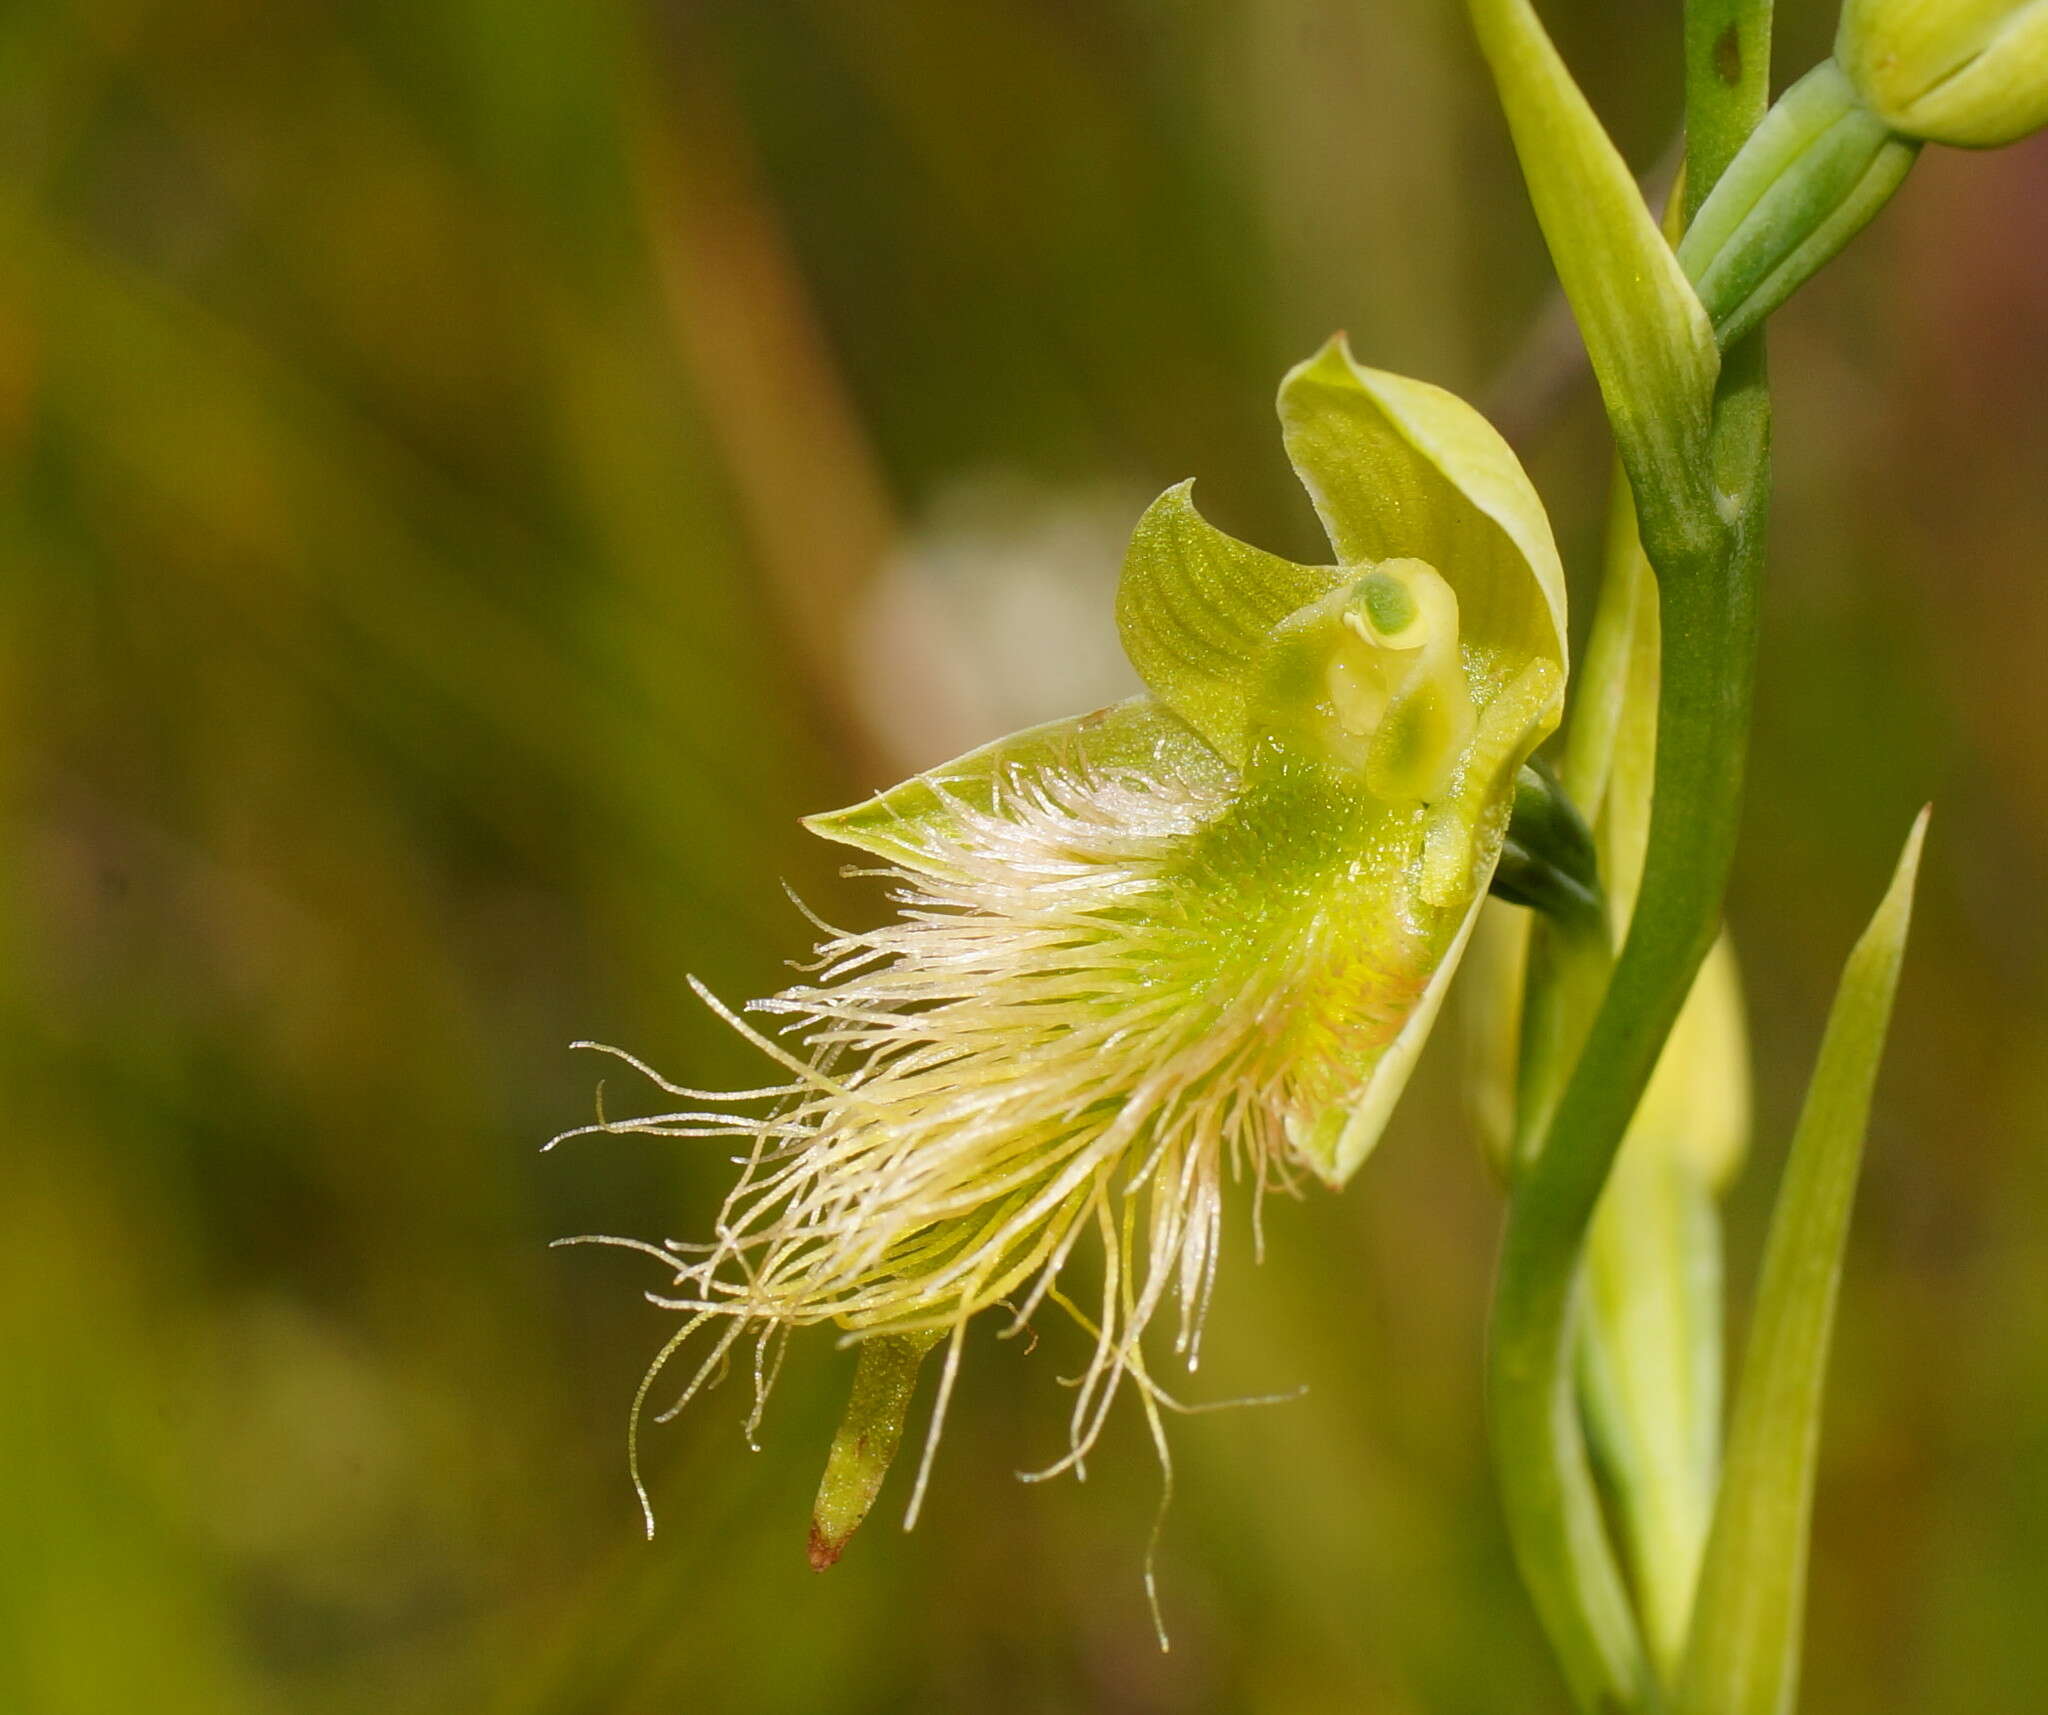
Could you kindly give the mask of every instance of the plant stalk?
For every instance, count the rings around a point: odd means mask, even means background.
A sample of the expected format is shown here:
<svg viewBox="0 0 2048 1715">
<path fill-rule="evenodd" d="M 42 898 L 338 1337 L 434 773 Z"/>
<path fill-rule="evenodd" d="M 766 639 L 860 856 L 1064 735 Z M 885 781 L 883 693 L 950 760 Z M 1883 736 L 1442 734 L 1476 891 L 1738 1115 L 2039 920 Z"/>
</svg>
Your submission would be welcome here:
<svg viewBox="0 0 2048 1715">
<path fill-rule="evenodd" d="M 1576 1393 L 1576 1309 L 1587 1230 L 1625 1132 L 1717 928 L 1738 834 L 1750 720 L 1769 479 L 1769 401 L 1761 335 L 1751 335 L 1725 354 L 1705 477 L 1686 494 L 1635 493 L 1645 551 L 1657 573 L 1664 654 L 1654 798 L 1641 891 L 1614 973 L 1544 1139 L 1522 1163 L 1513 1188 L 1495 1296 L 1489 1407 L 1503 1498 L 1525 1572 L 1582 1707 L 1598 1713 L 1656 1710 L 1661 1702 L 1593 1478 Z M 1687 12 L 1687 208 L 1697 207 L 1767 109 L 1769 0 L 1692 0 Z"/>
</svg>

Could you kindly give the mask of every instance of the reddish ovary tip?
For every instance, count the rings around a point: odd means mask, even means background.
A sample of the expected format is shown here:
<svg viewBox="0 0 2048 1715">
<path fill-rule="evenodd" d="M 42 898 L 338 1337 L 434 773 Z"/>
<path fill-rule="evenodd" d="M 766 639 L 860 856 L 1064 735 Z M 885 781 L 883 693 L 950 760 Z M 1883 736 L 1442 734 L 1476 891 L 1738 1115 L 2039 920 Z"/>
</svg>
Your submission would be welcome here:
<svg viewBox="0 0 2048 1715">
<path fill-rule="evenodd" d="M 807 1549 L 808 1562 L 812 1570 L 820 1572 L 828 1569 L 838 1561 L 844 1546 L 844 1539 L 835 1541 L 825 1535 L 815 1520 L 810 1527 Z"/>
</svg>

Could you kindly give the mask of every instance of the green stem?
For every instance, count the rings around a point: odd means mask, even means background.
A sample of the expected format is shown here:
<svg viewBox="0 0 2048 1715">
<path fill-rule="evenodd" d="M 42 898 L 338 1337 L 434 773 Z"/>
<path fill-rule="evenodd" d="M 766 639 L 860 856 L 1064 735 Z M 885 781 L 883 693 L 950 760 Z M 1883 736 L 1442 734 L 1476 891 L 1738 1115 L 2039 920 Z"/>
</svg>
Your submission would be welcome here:
<svg viewBox="0 0 2048 1715">
<path fill-rule="evenodd" d="M 1568 1624 L 1600 1671 L 1578 1694 L 1589 1709 L 1652 1709 L 1655 1694 L 1593 1482 L 1574 1392 L 1575 1307 L 1585 1235 L 1626 1127 L 1713 937 L 1739 816 L 1755 633 L 1755 576 L 1761 555 L 1761 532 L 1736 534 L 1728 553 L 1712 563 L 1662 567 L 1665 683 L 1657 730 L 1657 801 L 1634 922 L 1540 1153 L 1524 1163 L 1511 1200 L 1495 1298 L 1491 1413 L 1505 1496 L 1520 1536 L 1544 1544 L 1545 1588 L 1533 1590 L 1555 1634 L 1566 1589 L 1577 1614 Z"/>
<path fill-rule="evenodd" d="M 1569 1592 L 1573 1613 L 1563 1621 L 1598 1672 L 1581 1675 L 1580 1700 L 1591 1710 L 1653 1708 L 1653 1691 L 1589 1466 L 1574 1390 L 1575 1301 L 1587 1229 L 1624 1133 L 1716 929 L 1739 820 L 1753 671 L 1768 436 L 1760 351 L 1730 356 L 1739 392 L 1725 397 L 1716 461 L 1747 470 L 1743 522 L 1704 556 L 1682 564 L 1645 542 L 1659 573 L 1665 651 L 1655 798 L 1642 886 L 1628 938 L 1543 1146 L 1523 1166 L 1513 1191 L 1495 1298 L 1491 1414 L 1506 1500 L 1519 1532 L 1547 1544 L 1548 1581 Z M 1562 1594 L 1536 1590 L 1556 1635 Z"/>
<path fill-rule="evenodd" d="M 1691 220 L 1764 115 L 1768 106 L 1773 11 L 1772 0 L 1689 0 L 1685 10 L 1686 104 L 1685 223 Z"/>
<path fill-rule="evenodd" d="M 1710 447 L 1709 517 L 1685 495 L 1637 493 L 1645 550 L 1658 575 L 1664 656 L 1653 808 L 1641 892 L 1611 981 L 1541 1148 L 1522 1164 L 1513 1190 L 1494 1302 L 1489 1416 L 1504 1500 L 1527 1579 L 1583 1707 L 1597 1712 L 1654 1710 L 1659 1698 L 1593 1480 L 1575 1392 L 1576 1306 L 1587 1231 L 1620 1143 L 1717 927 L 1739 824 L 1754 672 L 1758 590 L 1768 498 L 1769 405 L 1761 341 L 1752 337 L 1726 354 Z M 1687 22 L 1688 203 L 1701 201 L 1766 110 L 1770 5 L 1755 0 L 1693 0 Z"/>
</svg>

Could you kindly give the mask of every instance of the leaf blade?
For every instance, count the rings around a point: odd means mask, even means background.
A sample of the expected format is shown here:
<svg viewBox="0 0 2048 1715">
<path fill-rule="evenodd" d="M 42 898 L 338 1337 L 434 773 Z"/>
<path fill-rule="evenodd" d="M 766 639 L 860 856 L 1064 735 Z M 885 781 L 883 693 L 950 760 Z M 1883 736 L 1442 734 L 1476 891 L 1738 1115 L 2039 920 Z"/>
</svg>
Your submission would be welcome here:
<svg viewBox="0 0 2048 1715">
<path fill-rule="evenodd" d="M 1902 962 L 1928 812 L 1923 809 L 1910 832 L 1889 889 L 1847 962 L 1794 1138 L 1772 1222 L 1714 1525 L 1708 1545 L 1677 1704 L 1678 1715 L 1791 1715 L 1797 1686 L 1809 1532 L 1827 1351 L 1872 1097 Z"/>
<path fill-rule="evenodd" d="M 1616 438 L 1637 495 L 1687 495 L 1696 504 L 1708 500 L 1705 457 L 1720 359 L 1711 324 L 1622 158 L 1569 73 L 1528 0 L 1469 0 L 1475 28 L 1494 77 L 1541 229 L 1580 327 Z"/>
</svg>

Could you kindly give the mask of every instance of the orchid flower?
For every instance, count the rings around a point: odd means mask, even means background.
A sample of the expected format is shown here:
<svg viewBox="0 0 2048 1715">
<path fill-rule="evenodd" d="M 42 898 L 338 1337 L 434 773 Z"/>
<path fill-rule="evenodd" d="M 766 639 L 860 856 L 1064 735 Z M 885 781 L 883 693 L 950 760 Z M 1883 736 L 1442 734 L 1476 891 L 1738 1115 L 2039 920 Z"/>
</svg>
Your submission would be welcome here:
<svg viewBox="0 0 2048 1715">
<path fill-rule="evenodd" d="M 942 1346 L 941 1382 L 909 1515 L 915 1519 L 972 1318 L 996 1309 L 1014 1331 L 1056 1308 L 1091 1341 L 1058 1470 L 1080 1469 L 1126 1381 L 1158 1430 L 1166 1394 L 1149 1375 L 1142 1337 L 1163 1310 L 1174 1319 L 1173 1351 L 1192 1369 L 1218 1267 L 1228 1193 L 1345 1184 L 1373 1148 L 1429 1031 L 1500 857 L 1520 765 L 1559 721 L 1566 673 L 1563 575 L 1541 503 L 1506 443 L 1469 406 L 1436 387 L 1358 366 L 1340 338 L 1288 375 L 1278 397 L 1286 448 L 1329 534 L 1333 564 L 1300 566 L 1223 535 L 1200 516 L 1184 483 L 1155 501 L 1135 527 L 1116 604 L 1123 644 L 1148 691 L 1121 704 L 1010 736 L 807 826 L 883 862 L 899 915 L 878 929 L 827 933 L 811 978 L 749 1009 L 785 1022 L 771 1033 L 698 992 L 781 1070 L 773 1087 L 729 1096 L 674 1087 L 686 1108 L 582 1129 L 712 1137 L 740 1144 L 745 1164 L 705 1242 L 645 1245 L 674 1275 L 655 1300 L 682 1318 L 638 1395 L 698 1342 L 676 1411 L 749 1343 L 760 1410 L 790 1330 L 827 1323 L 863 1349 L 853 1407 L 821 1499 L 811 1558 L 828 1565 L 865 1511 L 898 1440 L 920 1359 Z"/>
</svg>

